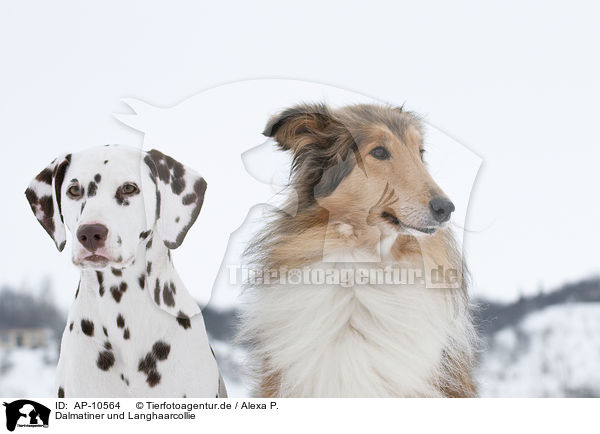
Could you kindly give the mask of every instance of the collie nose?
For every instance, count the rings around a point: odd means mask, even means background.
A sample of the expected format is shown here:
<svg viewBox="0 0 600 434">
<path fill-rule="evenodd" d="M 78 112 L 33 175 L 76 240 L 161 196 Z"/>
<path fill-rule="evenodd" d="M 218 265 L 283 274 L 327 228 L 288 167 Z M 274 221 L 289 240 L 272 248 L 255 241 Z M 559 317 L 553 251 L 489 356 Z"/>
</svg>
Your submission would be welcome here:
<svg viewBox="0 0 600 434">
<path fill-rule="evenodd" d="M 99 248 L 103 247 L 107 238 L 108 233 L 108 229 L 104 225 L 100 224 L 90 224 L 86 225 L 82 225 L 77 231 L 77 238 L 84 247 L 91 252 L 93 252 Z"/>
<path fill-rule="evenodd" d="M 454 204 L 449 200 L 443 197 L 437 196 L 430 200 L 429 207 L 434 218 L 437 222 L 442 223 L 448 221 L 450 218 L 451 213 L 455 210 Z"/>
</svg>

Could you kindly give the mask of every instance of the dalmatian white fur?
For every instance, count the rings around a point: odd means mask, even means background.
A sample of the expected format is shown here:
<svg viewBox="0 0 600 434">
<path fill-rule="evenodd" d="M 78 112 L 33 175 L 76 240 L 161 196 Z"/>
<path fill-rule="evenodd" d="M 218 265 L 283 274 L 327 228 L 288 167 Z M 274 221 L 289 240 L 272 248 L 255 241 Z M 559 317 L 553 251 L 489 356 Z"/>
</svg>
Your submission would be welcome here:
<svg viewBox="0 0 600 434">
<path fill-rule="evenodd" d="M 81 271 L 81 278 L 62 338 L 56 381 L 57 397 L 226 397 L 226 391 L 208 340 L 201 311 L 181 281 L 172 264 L 170 250 L 178 247 L 200 212 L 207 183 L 196 173 L 170 157 L 155 150 L 147 152 L 124 146 L 111 145 L 58 157 L 31 182 L 25 193 L 36 217 L 62 252 L 66 242 L 65 224 L 73 235 L 72 261 Z"/>
</svg>

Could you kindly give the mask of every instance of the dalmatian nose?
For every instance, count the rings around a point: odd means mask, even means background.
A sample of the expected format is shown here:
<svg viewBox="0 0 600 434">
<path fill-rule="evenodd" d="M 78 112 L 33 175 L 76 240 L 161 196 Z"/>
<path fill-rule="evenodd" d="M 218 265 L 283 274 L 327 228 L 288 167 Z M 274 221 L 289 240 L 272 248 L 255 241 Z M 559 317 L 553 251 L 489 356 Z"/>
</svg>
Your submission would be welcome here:
<svg viewBox="0 0 600 434">
<path fill-rule="evenodd" d="M 105 225 L 99 224 L 89 224 L 87 225 L 82 225 L 77 231 L 77 238 L 82 245 L 89 251 L 93 252 L 100 248 L 104 246 L 108 234 L 108 230 Z"/>
</svg>

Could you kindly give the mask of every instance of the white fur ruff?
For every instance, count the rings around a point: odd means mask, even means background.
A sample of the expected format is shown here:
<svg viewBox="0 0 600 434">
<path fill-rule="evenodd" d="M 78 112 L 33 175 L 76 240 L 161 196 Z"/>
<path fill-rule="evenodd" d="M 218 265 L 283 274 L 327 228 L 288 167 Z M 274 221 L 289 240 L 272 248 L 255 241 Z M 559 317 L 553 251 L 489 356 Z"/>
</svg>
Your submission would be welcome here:
<svg viewBox="0 0 600 434">
<path fill-rule="evenodd" d="M 278 284 L 260 287 L 253 293 L 244 317 L 244 337 L 253 342 L 252 354 L 263 376 L 275 375 L 279 384 L 278 396 L 311 397 L 380 397 L 441 396 L 440 385 L 453 381 L 448 374 L 452 367 L 445 365 L 445 355 L 470 354 L 473 332 L 467 305 L 458 290 L 444 289 L 429 289 L 420 284 L 382 285 L 356 285 L 349 287 L 338 285 Z M 310 268 L 382 267 L 380 263 L 358 264 L 345 260 L 333 263 L 328 261 L 312 264 Z"/>
</svg>

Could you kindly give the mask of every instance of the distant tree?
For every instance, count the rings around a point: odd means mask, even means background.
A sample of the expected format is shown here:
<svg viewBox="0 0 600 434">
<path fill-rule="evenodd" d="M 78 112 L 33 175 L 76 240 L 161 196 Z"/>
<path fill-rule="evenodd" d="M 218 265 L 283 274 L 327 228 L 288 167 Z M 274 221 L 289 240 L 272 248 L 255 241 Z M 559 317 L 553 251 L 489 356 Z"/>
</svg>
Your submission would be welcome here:
<svg viewBox="0 0 600 434">
<path fill-rule="evenodd" d="M 41 290 L 37 296 L 28 291 L 22 290 L 18 290 L 6 285 L 0 289 L 0 329 L 19 328 L 30 328 L 39 327 L 48 328 L 56 332 L 57 336 L 61 333 L 65 323 L 65 313 L 58 308 L 55 303 L 51 284 L 49 280 L 45 280 L 42 284 Z"/>
</svg>

